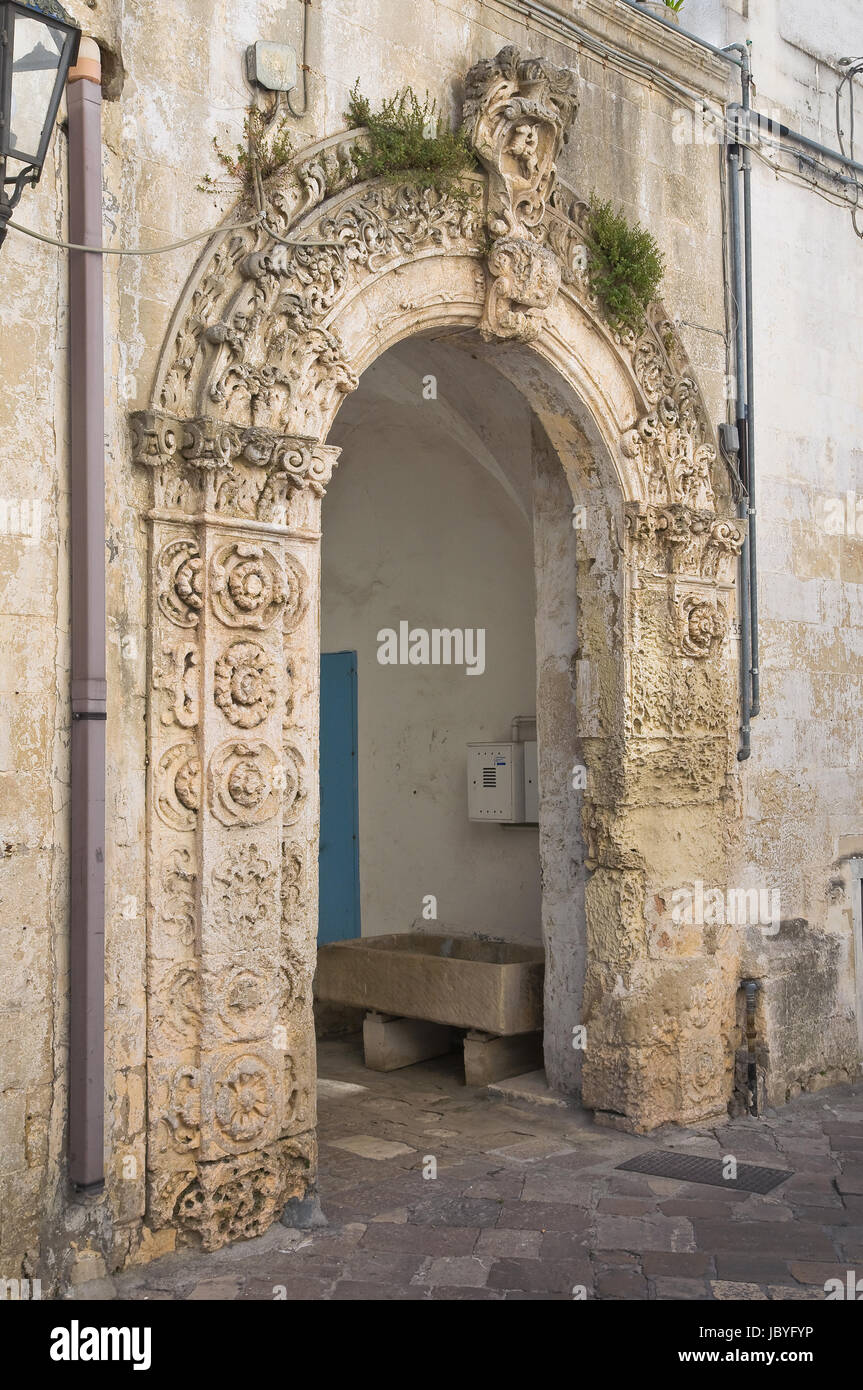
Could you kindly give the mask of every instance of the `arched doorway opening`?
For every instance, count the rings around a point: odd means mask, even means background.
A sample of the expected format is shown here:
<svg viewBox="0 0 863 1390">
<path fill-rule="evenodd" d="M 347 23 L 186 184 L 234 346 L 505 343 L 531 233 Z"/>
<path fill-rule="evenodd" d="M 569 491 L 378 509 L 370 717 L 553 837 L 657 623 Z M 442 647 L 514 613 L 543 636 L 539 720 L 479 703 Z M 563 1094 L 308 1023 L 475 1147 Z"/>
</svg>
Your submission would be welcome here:
<svg viewBox="0 0 863 1390">
<path fill-rule="evenodd" d="M 537 637 L 545 651 L 556 627 L 547 602 L 550 515 L 543 503 L 551 459 L 525 398 L 485 360 L 481 338 L 472 332 L 406 339 L 375 360 L 339 413 L 329 439 L 343 451 L 322 509 L 321 642 L 321 832 L 318 945 L 360 935 L 383 951 L 366 955 L 358 976 L 356 951 L 319 954 L 316 1004 L 319 1038 L 358 1024 L 357 1010 L 338 1010 L 338 1002 L 399 1003 L 388 939 L 397 935 L 395 970 L 423 975 L 425 951 L 445 952 L 452 965 L 432 964 L 418 1002 L 407 981 L 415 1006 L 473 1034 L 464 1054 L 469 1080 L 541 1068 L 541 964 L 543 952 L 536 710 Z M 523 966 L 524 1011 L 500 1022 L 515 1031 L 535 1012 L 530 1028 L 492 1043 L 461 984 L 456 956 L 470 957 L 474 977 L 486 964 Z M 388 1067 L 454 1043 L 446 1028 L 376 1022 L 367 1028 L 369 1064 L 383 1030 L 394 1040 L 382 1059 Z M 570 512 L 565 500 L 558 514 L 558 613 L 575 618 L 575 559 Z M 572 923 L 573 951 L 584 952 L 584 917 Z M 354 968 L 331 968 L 333 953 Z M 404 953 L 411 933 L 418 938 L 408 959 Z M 568 734 L 574 739 L 574 709 L 570 710 Z M 543 615 L 537 616 L 537 589 L 543 597 Z"/>
</svg>

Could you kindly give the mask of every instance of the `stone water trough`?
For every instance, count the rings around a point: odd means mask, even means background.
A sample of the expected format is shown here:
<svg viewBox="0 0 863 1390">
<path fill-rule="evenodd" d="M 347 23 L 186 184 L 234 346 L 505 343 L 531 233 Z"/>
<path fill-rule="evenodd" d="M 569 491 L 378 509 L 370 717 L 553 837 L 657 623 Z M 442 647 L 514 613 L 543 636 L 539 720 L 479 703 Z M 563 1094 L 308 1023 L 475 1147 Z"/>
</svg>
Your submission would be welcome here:
<svg viewBox="0 0 863 1390">
<path fill-rule="evenodd" d="M 541 1043 L 544 954 L 542 948 L 452 936 L 405 933 L 348 940 L 323 946 L 318 950 L 315 992 L 320 1000 L 369 1010 L 364 1029 L 366 1065 L 378 1070 L 390 1070 L 449 1051 L 452 1044 L 451 1029 L 466 1030 L 465 1061 L 467 1084 L 483 1084 L 541 1065 Z"/>
</svg>

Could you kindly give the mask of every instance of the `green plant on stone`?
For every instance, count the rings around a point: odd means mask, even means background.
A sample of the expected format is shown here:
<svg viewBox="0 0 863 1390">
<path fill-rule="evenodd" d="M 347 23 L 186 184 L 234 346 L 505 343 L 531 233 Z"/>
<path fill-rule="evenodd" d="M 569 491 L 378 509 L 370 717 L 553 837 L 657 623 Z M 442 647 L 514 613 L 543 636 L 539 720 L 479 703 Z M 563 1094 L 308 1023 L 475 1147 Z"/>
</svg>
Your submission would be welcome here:
<svg viewBox="0 0 863 1390">
<path fill-rule="evenodd" d="M 638 224 L 630 224 L 622 211 L 616 211 L 610 201 L 600 201 L 594 193 L 590 199 L 585 236 L 588 249 L 588 279 L 591 291 L 597 295 L 609 324 L 615 332 L 640 331 L 644 325 L 646 309 L 655 297 L 665 269 L 664 258 L 654 237 Z"/>
<path fill-rule="evenodd" d="M 353 128 L 366 127 L 368 134 L 367 144 L 354 148 L 353 156 L 359 179 L 394 176 L 467 200 L 467 194 L 457 186 L 462 175 L 478 166 L 463 131 L 452 131 L 437 110 L 436 102 L 427 94 L 421 102 L 410 86 L 383 102 L 378 110 L 373 110 L 370 101 L 359 91 L 359 78 L 350 92 L 346 119 Z"/>
<path fill-rule="evenodd" d="M 676 13 L 680 12 L 684 4 L 684 0 L 665 0 L 666 7 Z"/>
<path fill-rule="evenodd" d="M 231 180 L 239 182 L 247 193 L 253 193 L 254 169 L 256 166 L 261 178 L 264 182 L 289 163 L 295 152 L 288 120 L 286 116 L 269 126 L 263 113 L 255 107 L 249 107 L 244 123 L 245 144 L 236 146 L 233 150 L 224 150 L 215 136 L 212 140 L 217 158 Z M 198 185 L 200 191 L 212 193 L 222 191 L 228 182 L 214 179 L 209 175 L 204 175 Z"/>
</svg>

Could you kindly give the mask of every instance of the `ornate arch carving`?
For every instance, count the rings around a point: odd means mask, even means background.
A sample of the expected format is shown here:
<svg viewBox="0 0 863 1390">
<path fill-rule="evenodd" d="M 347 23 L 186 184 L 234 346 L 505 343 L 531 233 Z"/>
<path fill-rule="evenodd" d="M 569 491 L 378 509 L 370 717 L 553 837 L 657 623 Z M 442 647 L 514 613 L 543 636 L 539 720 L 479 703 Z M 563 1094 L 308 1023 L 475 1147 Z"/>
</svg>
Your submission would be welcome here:
<svg viewBox="0 0 863 1390">
<path fill-rule="evenodd" d="M 650 739 L 670 782 L 713 804 L 727 773 L 730 688 L 721 649 L 731 612 L 733 564 L 743 540 L 703 399 L 675 329 L 660 305 L 653 306 L 641 335 L 611 333 L 588 286 L 584 203 L 556 179 L 555 161 L 578 107 L 572 74 L 508 49 L 468 73 L 465 118 L 483 169 L 449 194 L 398 182 L 357 183 L 354 153 L 361 131 L 310 146 L 269 188 L 271 233 L 260 226 L 216 235 L 197 264 L 167 335 L 149 408 L 132 417 L 133 461 L 151 473 L 151 672 L 149 739 L 149 962 L 151 991 L 179 965 L 196 1004 L 166 988 L 153 1011 L 149 1039 L 149 1218 L 213 1247 L 236 1234 L 255 1234 L 314 1179 L 314 1041 L 310 999 L 316 935 L 317 592 L 320 501 L 339 456 L 325 441 L 338 406 L 381 347 L 363 307 L 373 290 L 389 296 L 394 323 L 440 316 L 475 325 L 489 342 L 527 344 L 561 362 L 586 324 L 614 388 L 599 428 L 617 475 L 625 522 L 616 557 L 625 607 L 608 704 L 612 726 L 584 736 L 593 782 L 584 809 L 594 875 L 586 1010 L 597 1041 L 585 1071 L 585 1099 L 642 1127 L 715 1109 L 722 1089 L 678 1059 L 671 1089 L 644 1081 L 644 1060 L 656 1040 L 644 1035 L 634 1053 L 616 978 L 629 981 L 635 1000 L 655 989 L 663 971 L 633 944 L 643 928 L 650 854 L 638 845 L 637 812 L 661 781 L 646 755 Z M 433 287 L 414 300 L 399 290 L 404 269 Z M 673 1036 L 685 1056 L 689 1035 L 684 1017 Z M 440 265 L 458 269 L 458 291 Z M 585 370 L 573 355 L 572 379 Z"/>
</svg>

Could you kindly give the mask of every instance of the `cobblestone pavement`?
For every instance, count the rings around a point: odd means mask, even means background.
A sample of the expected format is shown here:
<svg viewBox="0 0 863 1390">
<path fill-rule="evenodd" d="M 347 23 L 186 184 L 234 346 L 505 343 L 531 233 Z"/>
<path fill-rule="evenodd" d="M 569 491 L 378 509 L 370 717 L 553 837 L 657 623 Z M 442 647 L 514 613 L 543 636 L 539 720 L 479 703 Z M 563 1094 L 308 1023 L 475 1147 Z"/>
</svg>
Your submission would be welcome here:
<svg viewBox="0 0 863 1390">
<path fill-rule="evenodd" d="M 698 1129 L 669 1128 L 644 1138 L 596 1126 L 588 1115 L 569 1108 L 516 1104 L 465 1088 L 456 1056 L 382 1075 L 364 1070 L 358 1039 L 319 1046 L 320 1193 L 329 1228 L 299 1233 L 277 1225 L 262 1237 L 213 1254 L 173 1255 L 115 1278 L 116 1296 L 123 1299 L 491 1299 L 711 1300 L 824 1299 L 825 1280 L 863 1269 L 863 1084 L 803 1096 L 782 1110 Z M 794 1170 L 785 1184 L 765 1196 L 616 1170 L 625 1159 L 651 1149 L 719 1157 Z M 422 1176 L 427 1155 L 437 1161 L 437 1178 Z"/>
</svg>

